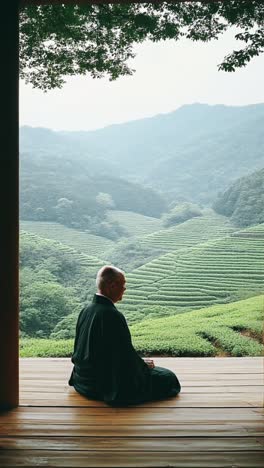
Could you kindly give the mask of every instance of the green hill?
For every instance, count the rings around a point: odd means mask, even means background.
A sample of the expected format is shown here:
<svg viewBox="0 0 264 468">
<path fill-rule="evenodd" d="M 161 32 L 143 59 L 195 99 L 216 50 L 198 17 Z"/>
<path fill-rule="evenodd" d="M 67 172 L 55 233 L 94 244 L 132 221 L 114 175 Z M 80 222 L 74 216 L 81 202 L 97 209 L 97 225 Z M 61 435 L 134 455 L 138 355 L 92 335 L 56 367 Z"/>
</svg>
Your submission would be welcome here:
<svg viewBox="0 0 264 468">
<path fill-rule="evenodd" d="M 191 219 L 181 224 L 168 228 L 164 228 L 147 235 L 132 238 L 120 241 L 116 243 L 113 249 L 108 252 L 108 259 L 128 273 L 141 266 L 159 257 L 166 252 L 174 251 L 193 246 L 209 240 L 210 239 L 220 238 L 235 231 L 228 218 L 215 214 L 212 210 L 207 209 L 205 214 L 201 217 Z M 143 223 L 143 229 L 145 229 L 145 218 L 135 216 L 138 222 Z M 138 224 L 138 228 L 141 229 L 142 224 Z"/>
<path fill-rule="evenodd" d="M 74 260 L 76 265 L 82 266 L 93 269 L 93 273 L 98 268 L 103 265 L 105 261 L 94 255 L 88 255 L 75 249 L 70 246 L 58 241 L 48 238 L 42 237 L 32 232 L 27 232 L 23 230 L 20 230 L 20 265 L 28 267 L 41 267 L 40 263 L 44 260 L 46 260 L 55 255 L 64 260 L 67 255 L 69 259 Z M 66 274 L 66 270 L 62 272 Z"/>
<path fill-rule="evenodd" d="M 226 217 L 212 213 L 201 217 L 193 218 L 183 223 L 167 229 L 163 229 L 138 239 L 139 244 L 150 247 L 157 248 L 166 252 L 173 251 L 192 246 L 209 240 L 210 239 L 220 238 L 233 232 L 234 230 L 229 220 Z"/>
<path fill-rule="evenodd" d="M 108 214 L 108 218 L 111 221 L 115 221 L 119 223 L 122 228 L 124 228 L 128 235 L 135 236 L 146 235 L 159 230 L 162 228 L 162 223 L 160 219 L 154 218 L 149 216 L 145 216 L 140 214 L 129 211 L 119 211 L 109 210 Z"/>
<path fill-rule="evenodd" d="M 131 327 L 133 343 L 137 350 L 144 355 L 189 356 L 258 356 L 263 354 L 264 348 L 261 343 L 263 335 L 264 303 L 264 295 L 229 304 L 218 305 L 184 314 L 158 319 L 146 320 Z M 73 340 L 53 340 L 21 339 L 20 344 L 20 355 L 24 357 L 31 357 L 40 356 L 44 357 L 71 356 L 73 348 Z M 74 335 L 77 315 L 71 325 L 71 334 Z"/>
<path fill-rule="evenodd" d="M 57 223 L 32 221 L 21 221 L 20 226 L 22 230 L 35 234 L 41 237 L 57 241 L 87 255 L 95 256 L 98 255 L 101 257 L 106 258 L 106 251 L 110 249 L 116 244 L 112 241 L 100 236 L 96 236 L 87 232 L 69 228 Z"/>
<path fill-rule="evenodd" d="M 217 303 L 224 303 L 256 294 L 263 287 L 264 273 L 264 224 L 232 233 L 232 228 L 225 218 L 220 216 L 210 217 L 205 217 L 193 219 L 175 227 L 145 236 L 137 238 L 138 245 L 137 250 L 126 251 L 126 245 L 116 244 L 116 250 L 122 252 L 125 259 L 125 252 L 140 261 L 139 253 L 142 255 L 142 265 L 127 274 L 127 291 L 120 308 L 126 315 L 130 322 L 139 321 L 149 315 L 153 317 L 182 312 L 211 305 Z M 48 223 L 24 222 L 21 226 L 44 237 L 64 241 L 53 245 L 62 253 L 70 254 L 71 258 L 80 266 L 93 266 L 93 277 L 100 266 L 110 261 L 114 243 L 106 239 L 66 228 L 58 224 Z M 125 269 L 129 261 L 128 257 L 126 262 L 117 262 L 117 265 Z M 147 254 L 155 258 L 146 263 L 143 256 Z M 232 234 L 212 241 L 212 237 L 220 237 L 229 232 Z M 209 242 L 201 242 L 211 238 Z M 161 255 L 162 250 L 167 253 Z M 98 257 L 105 258 L 98 261 Z M 95 288 L 91 284 L 91 290 Z"/>
<path fill-rule="evenodd" d="M 89 256 L 79 252 L 64 244 L 49 239 L 45 239 L 33 234 L 22 231 L 20 235 L 20 326 L 22 336 L 49 337 L 59 321 L 71 314 L 78 313 L 85 302 L 90 300 L 95 288 L 95 279 L 97 271 L 105 262 L 94 256 Z"/>
<path fill-rule="evenodd" d="M 223 303 L 255 294 L 262 290 L 264 277 L 264 225 L 260 225 L 247 232 L 241 231 L 216 241 L 212 241 L 189 248 L 169 252 L 138 268 L 127 275 L 127 291 L 120 308 L 131 322 L 145 318 L 148 313 L 154 316 L 161 316 L 165 313 L 176 313 L 192 309 L 204 307 L 217 303 Z"/>
<path fill-rule="evenodd" d="M 253 173 L 248 176 L 236 180 L 225 192 L 221 194 L 215 202 L 214 207 L 217 212 L 226 216 L 229 216 L 234 224 L 241 227 L 248 226 L 264 222 L 264 169 Z"/>
<path fill-rule="evenodd" d="M 107 213 L 112 222 L 117 222 L 133 237 L 137 236 L 135 240 L 130 238 L 118 242 L 114 242 L 101 236 L 96 236 L 87 232 L 66 227 L 58 223 L 35 221 L 21 221 L 20 227 L 24 230 L 48 239 L 58 241 L 88 255 L 96 256 L 98 255 L 111 262 L 118 265 L 126 271 L 131 271 L 131 269 L 143 264 L 159 256 L 164 252 L 189 247 L 211 239 L 222 237 L 234 231 L 228 219 L 220 215 L 210 213 L 200 218 L 195 218 L 168 229 L 161 229 L 161 220 L 131 212 L 117 211 L 111 211 Z"/>
</svg>

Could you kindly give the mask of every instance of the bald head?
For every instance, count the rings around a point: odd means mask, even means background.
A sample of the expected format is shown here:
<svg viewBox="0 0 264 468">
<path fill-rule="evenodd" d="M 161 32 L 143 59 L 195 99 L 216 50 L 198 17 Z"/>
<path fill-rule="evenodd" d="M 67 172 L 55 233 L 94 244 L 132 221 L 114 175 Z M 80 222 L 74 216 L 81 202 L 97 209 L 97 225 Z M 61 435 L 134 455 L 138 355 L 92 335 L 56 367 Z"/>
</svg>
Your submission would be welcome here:
<svg viewBox="0 0 264 468">
<path fill-rule="evenodd" d="M 125 279 L 125 275 L 123 271 L 116 267 L 109 265 L 105 265 L 98 271 L 96 279 L 96 284 L 98 292 L 99 293 L 111 299 L 114 303 L 121 300 L 124 292 L 126 288 L 125 285 L 126 280 Z"/>
</svg>

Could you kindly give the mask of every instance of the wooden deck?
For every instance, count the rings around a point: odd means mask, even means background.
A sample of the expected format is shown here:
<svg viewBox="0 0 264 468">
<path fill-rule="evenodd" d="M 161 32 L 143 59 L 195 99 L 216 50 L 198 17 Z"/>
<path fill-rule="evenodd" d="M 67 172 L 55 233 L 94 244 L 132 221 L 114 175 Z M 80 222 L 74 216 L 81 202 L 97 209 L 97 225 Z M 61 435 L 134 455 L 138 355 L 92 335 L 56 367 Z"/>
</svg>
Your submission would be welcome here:
<svg viewBox="0 0 264 468">
<path fill-rule="evenodd" d="M 103 403 L 87 400 L 79 395 L 66 384 L 72 367 L 69 359 L 22 359 L 20 365 L 21 378 L 20 383 L 21 390 L 20 407 L 7 413 L 2 414 L 0 418 L 0 466 L 5 468 L 42 466 L 49 467 L 201 467 L 264 467 L 264 455 L 263 358 L 160 358 L 155 360 L 157 365 L 168 367 L 177 374 L 182 384 L 182 391 L 179 396 L 165 401 L 149 403 L 135 407 L 123 408 L 109 408 Z"/>
</svg>

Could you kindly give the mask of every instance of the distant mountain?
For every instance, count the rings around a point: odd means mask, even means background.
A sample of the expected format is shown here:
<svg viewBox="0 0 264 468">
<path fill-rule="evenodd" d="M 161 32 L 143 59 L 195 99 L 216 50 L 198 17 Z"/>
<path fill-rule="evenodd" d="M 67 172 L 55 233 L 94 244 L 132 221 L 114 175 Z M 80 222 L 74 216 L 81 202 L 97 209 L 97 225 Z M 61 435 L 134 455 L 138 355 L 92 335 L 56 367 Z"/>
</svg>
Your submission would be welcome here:
<svg viewBox="0 0 264 468">
<path fill-rule="evenodd" d="M 75 172 L 77 165 L 80 171 L 79 165 L 81 164 L 83 169 L 88 170 L 91 176 L 100 174 L 104 174 L 116 176 L 121 176 L 121 172 L 116 164 L 105 157 L 101 157 L 91 152 L 89 145 L 83 146 L 82 147 L 71 138 L 71 134 L 65 134 L 44 128 L 34 128 L 27 126 L 20 127 L 20 150 L 22 155 L 26 155 L 22 165 L 38 164 L 42 166 L 46 164 L 50 165 L 52 159 L 54 166 L 71 166 Z"/>
<path fill-rule="evenodd" d="M 264 169 L 254 172 L 254 173 L 239 179 L 232 184 L 224 193 L 220 195 L 214 204 L 214 209 L 219 213 L 230 217 L 234 224 L 243 227 L 257 224 L 264 223 Z"/>
<path fill-rule="evenodd" d="M 170 199 L 188 200 L 210 204 L 219 191 L 223 191 L 236 179 L 264 166 L 264 104 L 235 107 L 220 105 L 193 104 L 184 106 L 173 112 L 118 125 L 113 125 L 99 130 L 86 132 L 53 132 L 43 129 L 21 128 L 21 151 L 39 153 L 44 156 L 48 153 L 63 159 L 80 160 L 90 172 L 102 172 L 142 183 L 165 192 Z"/>
</svg>

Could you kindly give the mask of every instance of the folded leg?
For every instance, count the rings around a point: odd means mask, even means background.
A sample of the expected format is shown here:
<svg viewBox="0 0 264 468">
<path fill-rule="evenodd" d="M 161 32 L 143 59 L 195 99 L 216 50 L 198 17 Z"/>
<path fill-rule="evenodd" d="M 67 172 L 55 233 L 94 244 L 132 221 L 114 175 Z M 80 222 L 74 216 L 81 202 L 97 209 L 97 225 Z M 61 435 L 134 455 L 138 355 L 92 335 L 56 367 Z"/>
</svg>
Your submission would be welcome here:
<svg viewBox="0 0 264 468">
<path fill-rule="evenodd" d="M 177 377 L 173 372 L 165 368 L 159 367 L 154 367 L 151 371 L 151 399 L 157 400 L 170 397 L 175 396 L 180 392 L 181 386 Z"/>
</svg>

